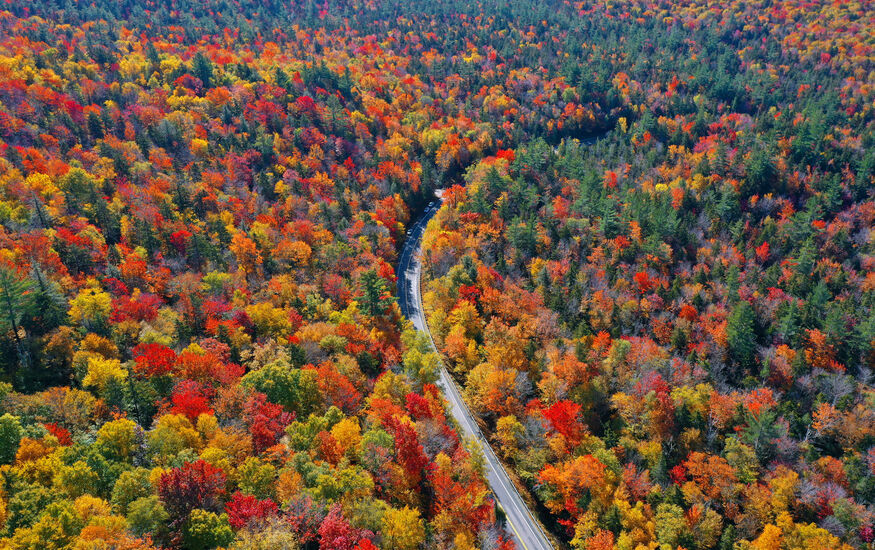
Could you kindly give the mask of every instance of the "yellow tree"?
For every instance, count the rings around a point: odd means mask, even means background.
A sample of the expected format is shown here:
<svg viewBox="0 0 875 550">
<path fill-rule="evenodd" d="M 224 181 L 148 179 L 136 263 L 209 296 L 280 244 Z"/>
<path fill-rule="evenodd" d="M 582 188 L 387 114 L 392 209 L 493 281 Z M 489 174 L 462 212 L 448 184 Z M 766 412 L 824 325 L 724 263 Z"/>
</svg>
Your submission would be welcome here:
<svg viewBox="0 0 875 550">
<path fill-rule="evenodd" d="M 98 288 L 86 288 L 79 291 L 76 297 L 71 300 L 69 314 L 72 321 L 81 325 L 89 330 L 98 330 L 105 324 L 109 317 L 112 305 L 111 296 L 107 293 L 103 292 Z"/>
<path fill-rule="evenodd" d="M 136 434 L 135 431 L 137 426 L 134 422 L 128 419 L 122 418 L 104 424 L 97 433 L 96 446 L 106 457 L 116 460 L 128 460 L 130 457 L 135 445 Z"/>
<path fill-rule="evenodd" d="M 421 519 L 419 510 L 406 506 L 400 509 L 391 508 L 386 511 L 382 520 L 383 549 L 388 550 L 415 550 L 425 541 L 425 527 L 423 519 Z"/>
<path fill-rule="evenodd" d="M 500 417 L 496 425 L 496 435 L 500 443 L 502 454 L 507 458 L 512 458 L 518 451 L 518 442 L 524 433 L 524 426 L 512 415 Z"/>
</svg>

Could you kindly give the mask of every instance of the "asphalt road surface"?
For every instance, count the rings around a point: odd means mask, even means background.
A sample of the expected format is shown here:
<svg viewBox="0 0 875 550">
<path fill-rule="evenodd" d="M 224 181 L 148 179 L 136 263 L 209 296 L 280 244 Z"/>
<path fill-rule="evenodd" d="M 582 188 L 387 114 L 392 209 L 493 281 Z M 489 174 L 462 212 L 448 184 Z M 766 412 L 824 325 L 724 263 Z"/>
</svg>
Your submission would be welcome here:
<svg viewBox="0 0 875 550">
<path fill-rule="evenodd" d="M 487 478 L 496 501 L 507 517 L 507 521 L 518 547 L 524 550 L 553 550 L 551 544 L 509 478 L 504 468 L 476 424 L 455 383 L 442 364 L 438 383 L 450 405 L 450 411 L 466 438 L 477 442 L 482 449 L 485 460 Z M 411 226 L 397 268 L 399 304 L 404 315 L 410 319 L 416 328 L 428 334 L 433 349 L 435 347 L 423 313 L 420 290 L 421 263 L 420 258 L 422 235 L 428 222 L 438 209 L 441 200 L 436 199 L 417 222 Z"/>
</svg>

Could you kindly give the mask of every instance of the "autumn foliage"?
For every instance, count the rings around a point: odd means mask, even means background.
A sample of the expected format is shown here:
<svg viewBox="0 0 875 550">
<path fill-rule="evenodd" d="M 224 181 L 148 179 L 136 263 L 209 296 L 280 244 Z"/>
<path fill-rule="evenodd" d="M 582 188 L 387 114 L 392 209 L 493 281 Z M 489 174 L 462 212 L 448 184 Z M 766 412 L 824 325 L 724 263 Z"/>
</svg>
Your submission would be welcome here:
<svg viewBox="0 0 875 550">
<path fill-rule="evenodd" d="M 494 505 L 480 464 L 455 431 L 436 383 L 441 358 L 463 387 L 466 400 L 557 541 L 572 548 L 842 548 L 872 545 L 875 423 L 871 370 L 875 365 L 875 318 L 873 10 L 868 2 L 697 2 L 371 1 L 339 2 L 132 0 L 79 2 L 7 0 L 0 10 L 0 548 L 189 548 L 508 549 L 514 544 Z M 438 191 L 444 203 L 424 236 L 424 300 L 440 359 L 403 316 L 394 296 L 399 253 L 412 223 Z"/>
</svg>

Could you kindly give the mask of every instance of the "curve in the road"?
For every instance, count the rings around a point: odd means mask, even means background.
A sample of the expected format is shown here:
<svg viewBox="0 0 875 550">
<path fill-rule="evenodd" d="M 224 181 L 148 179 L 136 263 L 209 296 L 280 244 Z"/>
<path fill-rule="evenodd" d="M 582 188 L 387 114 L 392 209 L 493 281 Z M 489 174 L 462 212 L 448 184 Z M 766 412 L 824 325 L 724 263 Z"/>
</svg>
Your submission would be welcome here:
<svg viewBox="0 0 875 550">
<path fill-rule="evenodd" d="M 455 382 L 441 362 L 439 384 L 450 405 L 450 411 L 467 440 L 476 441 L 482 449 L 485 461 L 487 478 L 496 501 L 504 512 L 509 526 L 519 547 L 525 550 L 550 550 L 554 548 L 522 498 L 486 439 L 480 431 L 472 415 L 466 406 Z M 398 263 L 397 271 L 399 304 L 403 314 L 411 320 L 416 328 L 427 333 L 432 347 L 436 354 L 437 350 L 426 322 L 421 302 L 420 281 L 421 266 L 420 253 L 422 235 L 428 222 L 438 209 L 441 202 L 435 200 L 415 224 L 411 226 Z"/>
</svg>

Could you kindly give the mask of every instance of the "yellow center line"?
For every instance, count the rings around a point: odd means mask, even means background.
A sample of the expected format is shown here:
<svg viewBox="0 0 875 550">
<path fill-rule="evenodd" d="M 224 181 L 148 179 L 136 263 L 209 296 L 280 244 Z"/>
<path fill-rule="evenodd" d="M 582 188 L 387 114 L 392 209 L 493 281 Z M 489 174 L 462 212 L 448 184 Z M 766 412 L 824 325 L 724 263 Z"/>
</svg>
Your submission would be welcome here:
<svg viewBox="0 0 875 550">
<path fill-rule="evenodd" d="M 520 543 L 523 547 L 524 550 L 528 550 L 528 548 L 525 543 L 523 539 L 520 535 L 513 523 L 508 516 L 507 521 Z"/>
</svg>

